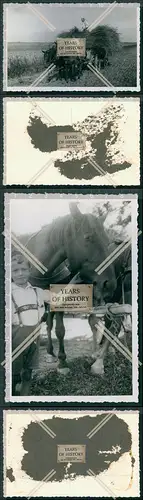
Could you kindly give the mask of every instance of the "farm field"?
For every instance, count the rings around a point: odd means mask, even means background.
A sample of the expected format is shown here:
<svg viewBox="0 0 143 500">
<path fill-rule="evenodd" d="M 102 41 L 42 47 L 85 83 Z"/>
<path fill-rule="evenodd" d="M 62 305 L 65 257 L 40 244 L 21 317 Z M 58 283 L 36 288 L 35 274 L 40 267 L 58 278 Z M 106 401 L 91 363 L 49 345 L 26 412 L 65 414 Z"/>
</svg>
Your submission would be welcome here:
<svg viewBox="0 0 143 500">
<path fill-rule="evenodd" d="M 42 51 L 47 49 L 48 44 L 40 43 L 26 44 L 28 43 L 20 43 L 12 44 L 12 43 L 8 45 L 8 86 L 24 86 L 31 85 L 45 69 Z M 109 60 L 111 64 L 100 71 L 109 81 L 114 86 L 129 87 L 129 86 L 133 87 L 137 85 L 137 68 L 136 45 L 123 47 L 119 52 L 116 52 Z M 40 87 L 50 86 L 57 87 L 61 86 L 80 87 L 94 87 L 106 87 L 92 72 L 87 70 L 83 73 L 81 77 L 74 82 L 67 83 L 65 80 L 58 80 L 55 76 L 50 78 L 48 76 L 37 85 Z"/>
</svg>

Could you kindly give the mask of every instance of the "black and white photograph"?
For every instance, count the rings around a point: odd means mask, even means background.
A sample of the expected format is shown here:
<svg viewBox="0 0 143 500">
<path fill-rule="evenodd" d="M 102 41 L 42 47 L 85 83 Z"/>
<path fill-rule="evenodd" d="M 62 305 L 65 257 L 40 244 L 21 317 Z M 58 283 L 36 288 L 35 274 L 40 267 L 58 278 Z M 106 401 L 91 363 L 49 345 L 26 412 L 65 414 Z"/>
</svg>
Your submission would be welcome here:
<svg viewBox="0 0 143 500">
<path fill-rule="evenodd" d="M 28 498 L 39 497 L 84 497 L 89 498 L 89 490 L 91 497 L 100 498 L 132 498 L 140 496 L 139 459 L 139 411 L 120 411 L 114 410 L 102 411 L 53 411 L 28 409 L 24 410 L 4 410 L 4 425 L 3 429 L 4 441 L 4 497 L 24 497 Z"/>
<path fill-rule="evenodd" d="M 139 98 L 85 98 L 41 98 L 4 98 L 4 165 L 3 184 L 34 185 L 74 185 L 95 186 L 140 185 L 140 102 Z"/>
<path fill-rule="evenodd" d="M 6 369 L 6 401 L 138 401 L 138 352 L 137 319 L 137 261 L 138 235 L 137 220 L 138 208 L 137 195 L 110 195 L 12 194 L 6 193 L 5 198 L 5 278 L 6 308 L 5 353 L 6 359 L 3 363 Z"/>
<path fill-rule="evenodd" d="M 140 3 L 127 3 L 119 4 L 115 2 L 94 4 L 43 4 L 33 4 L 28 2 L 24 4 L 4 4 L 4 90 L 24 90 L 28 91 L 35 90 L 45 91 L 50 90 L 87 90 L 91 91 L 96 90 L 131 90 L 140 91 L 140 62 L 139 58 L 140 44 Z"/>
</svg>

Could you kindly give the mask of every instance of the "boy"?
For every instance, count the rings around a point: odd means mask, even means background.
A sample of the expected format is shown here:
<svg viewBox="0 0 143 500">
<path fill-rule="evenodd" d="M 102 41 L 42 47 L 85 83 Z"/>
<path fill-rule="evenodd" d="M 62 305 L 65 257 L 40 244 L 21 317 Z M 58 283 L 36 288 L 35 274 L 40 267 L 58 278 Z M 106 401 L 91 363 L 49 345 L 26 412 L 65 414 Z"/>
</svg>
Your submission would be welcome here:
<svg viewBox="0 0 143 500">
<path fill-rule="evenodd" d="M 28 337 L 42 321 L 46 321 L 45 309 L 44 302 L 49 302 L 49 294 L 48 290 L 43 291 L 42 289 L 36 287 L 34 288 L 29 282 L 30 272 L 31 266 L 27 260 L 19 253 L 14 253 L 12 256 L 12 302 L 12 351 L 20 345 L 22 341 Z M 38 336 L 36 340 L 27 347 L 12 363 L 12 395 L 21 394 L 28 395 L 30 384 L 33 365 L 37 358 L 40 337 Z"/>
</svg>

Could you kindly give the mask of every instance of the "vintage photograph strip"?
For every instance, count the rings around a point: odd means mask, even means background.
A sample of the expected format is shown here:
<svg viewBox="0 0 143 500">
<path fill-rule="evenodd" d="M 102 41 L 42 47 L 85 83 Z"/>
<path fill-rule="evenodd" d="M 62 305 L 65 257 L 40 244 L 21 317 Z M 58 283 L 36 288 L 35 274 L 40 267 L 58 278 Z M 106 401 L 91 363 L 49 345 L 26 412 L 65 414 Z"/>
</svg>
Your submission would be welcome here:
<svg viewBox="0 0 143 500">
<path fill-rule="evenodd" d="M 4 4 L 4 90 L 18 91 L 23 90 L 30 92 L 30 90 L 50 91 L 79 90 L 83 91 L 104 90 L 123 90 L 140 91 L 140 63 L 139 59 L 140 41 L 140 3 L 125 3 L 119 4 L 115 2 L 110 3 L 86 4 L 33 4 L 28 2 L 24 4 Z"/>
<path fill-rule="evenodd" d="M 140 181 L 140 100 L 136 98 L 112 98 L 42 98 L 12 98 L 4 99 L 4 169 L 3 184 L 38 185 L 92 185 L 96 186 L 103 185 L 115 186 L 120 185 L 138 185 Z"/>
<path fill-rule="evenodd" d="M 137 195 L 85 195 L 6 193 L 5 198 L 5 290 L 6 304 L 5 327 L 5 360 L 1 363 L 6 372 L 6 384 L 5 397 L 6 401 L 76 401 L 103 402 L 138 401 L 138 368 L 141 364 L 138 358 L 138 340 L 137 297 L 138 275 L 137 266 L 138 242 L 141 232 L 137 226 L 138 206 Z"/>
<path fill-rule="evenodd" d="M 85 411 L 56 411 L 18 410 L 4 410 L 4 478 L 3 485 L 5 497 L 25 497 L 29 499 L 35 497 L 89 497 L 89 490 L 91 497 L 132 498 L 140 496 L 139 438 L 139 411 L 133 411 Z"/>
</svg>

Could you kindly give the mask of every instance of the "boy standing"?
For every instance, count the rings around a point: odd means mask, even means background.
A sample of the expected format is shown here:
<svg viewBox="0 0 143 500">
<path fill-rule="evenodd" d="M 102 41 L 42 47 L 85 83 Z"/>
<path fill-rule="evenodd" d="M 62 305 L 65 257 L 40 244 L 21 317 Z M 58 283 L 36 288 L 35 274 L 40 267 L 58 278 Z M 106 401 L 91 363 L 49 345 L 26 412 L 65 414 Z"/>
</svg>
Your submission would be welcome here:
<svg viewBox="0 0 143 500">
<path fill-rule="evenodd" d="M 33 286 L 29 283 L 30 271 L 31 266 L 29 263 L 21 254 L 15 253 L 12 257 L 12 333 L 12 351 L 20 345 L 35 329 L 39 325 L 45 320 L 45 309 L 44 302 L 49 302 L 49 292 Z M 12 394 L 28 395 L 29 391 L 33 365 L 38 354 L 39 342 L 40 340 L 39 335 L 36 340 L 31 343 L 12 363 Z"/>
</svg>

